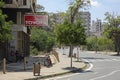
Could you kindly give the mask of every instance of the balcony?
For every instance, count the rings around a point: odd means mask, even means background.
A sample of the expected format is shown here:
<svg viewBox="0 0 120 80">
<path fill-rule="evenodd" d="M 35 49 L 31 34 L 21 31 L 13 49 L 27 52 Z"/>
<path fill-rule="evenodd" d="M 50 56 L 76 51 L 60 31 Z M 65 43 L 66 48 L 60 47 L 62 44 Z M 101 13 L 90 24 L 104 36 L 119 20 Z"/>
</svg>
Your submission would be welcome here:
<svg viewBox="0 0 120 80">
<path fill-rule="evenodd" d="M 4 8 L 12 9 L 16 9 L 20 11 L 24 11 L 22 10 L 26 11 L 30 11 L 35 12 L 35 7 L 36 3 L 32 0 L 3 0 L 4 4 L 5 2 Z"/>
<path fill-rule="evenodd" d="M 18 3 L 17 0 L 3 0 L 4 4 L 5 2 L 4 8 L 17 8 L 18 7 Z"/>
</svg>

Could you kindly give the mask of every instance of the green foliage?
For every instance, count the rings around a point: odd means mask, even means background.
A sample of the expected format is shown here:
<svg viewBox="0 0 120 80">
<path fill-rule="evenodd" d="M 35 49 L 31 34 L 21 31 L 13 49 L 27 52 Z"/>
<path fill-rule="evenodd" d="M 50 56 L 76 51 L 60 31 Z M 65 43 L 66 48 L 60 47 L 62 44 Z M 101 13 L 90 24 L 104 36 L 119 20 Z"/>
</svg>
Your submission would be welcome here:
<svg viewBox="0 0 120 80">
<path fill-rule="evenodd" d="M 120 16 L 115 17 L 115 16 L 107 12 L 105 13 L 106 19 L 105 17 L 106 23 L 104 23 L 104 27 L 106 27 L 104 31 L 104 34 L 108 37 L 112 36 L 112 33 L 111 35 L 112 31 L 113 31 L 117 30 L 115 31 L 119 30 L 120 24 Z"/>
<path fill-rule="evenodd" d="M 0 3 L 0 8 L 4 6 L 4 4 L 1 0 Z"/>
<path fill-rule="evenodd" d="M 33 55 L 38 55 L 38 51 L 37 48 L 33 47 L 35 46 L 30 46 L 30 54 Z"/>
<path fill-rule="evenodd" d="M 82 25 L 81 21 L 75 22 L 77 23 L 72 24 L 67 21 L 66 21 L 62 24 L 57 25 L 55 29 L 56 40 L 59 44 L 72 45 L 70 44 L 75 45 L 81 45 L 86 43 L 86 39 L 85 30 L 83 26 Z"/>
<path fill-rule="evenodd" d="M 87 49 L 90 50 L 95 50 L 96 44 L 96 38 L 94 37 L 91 37 L 87 38 Z"/>
<path fill-rule="evenodd" d="M 68 12 L 69 16 L 71 16 L 71 21 L 73 24 L 76 14 L 78 13 L 79 9 L 87 9 L 90 5 L 90 0 L 75 0 L 72 2 L 70 2 L 70 7 L 69 5 Z"/>
<path fill-rule="evenodd" d="M 96 46 L 97 48 L 97 50 L 102 51 L 106 50 L 113 51 L 114 49 L 114 45 L 112 40 L 105 37 L 96 37 L 95 36 L 87 38 L 87 49 L 90 50 L 96 50 Z"/>
<path fill-rule="evenodd" d="M 97 41 L 98 47 L 99 49 L 97 50 L 103 50 L 101 51 L 106 50 L 114 50 L 114 45 L 112 40 L 105 37 L 100 37 L 100 39 L 99 37 Z"/>
<path fill-rule="evenodd" d="M 12 22 L 11 21 L 7 22 L 6 21 L 7 15 L 3 14 L 1 8 L 0 11 L 0 42 L 5 42 L 11 39 L 12 39 L 11 30 Z M 0 4 L 0 5 L 4 5 L 3 4 L 1 1 Z M 0 6 L 0 7 L 1 7 L 2 6 Z"/>
<path fill-rule="evenodd" d="M 47 52 L 51 51 L 54 45 L 54 36 L 52 32 L 43 30 L 44 29 L 38 28 L 32 28 L 31 33 L 31 45 L 32 45 L 40 51 L 44 51 Z"/>
<path fill-rule="evenodd" d="M 107 12 L 105 15 L 106 17 L 106 26 L 105 24 L 106 30 L 105 29 L 104 33 L 108 38 L 112 39 L 115 45 L 115 52 L 116 50 L 118 55 L 119 54 L 120 46 L 120 40 L 119 42 L 120 36 L 120 16 L 114 16 L 114 13 L 113 15 Z"/>
</svg>

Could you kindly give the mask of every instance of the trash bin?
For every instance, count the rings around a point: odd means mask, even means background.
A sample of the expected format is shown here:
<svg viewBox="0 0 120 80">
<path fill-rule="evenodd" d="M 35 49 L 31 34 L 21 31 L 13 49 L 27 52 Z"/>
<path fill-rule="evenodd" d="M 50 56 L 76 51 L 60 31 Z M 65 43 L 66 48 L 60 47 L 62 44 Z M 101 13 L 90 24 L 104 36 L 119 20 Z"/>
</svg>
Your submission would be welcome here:
<svg viewBox="0 0 120 80">
<path fill-rule="evenodd" d="M 40 63 L 33 63 L 33 75 L 36 76 L 36 73 L 39 77 L 40 75 L 40 71 L 41 67 Z"/>
</svg>

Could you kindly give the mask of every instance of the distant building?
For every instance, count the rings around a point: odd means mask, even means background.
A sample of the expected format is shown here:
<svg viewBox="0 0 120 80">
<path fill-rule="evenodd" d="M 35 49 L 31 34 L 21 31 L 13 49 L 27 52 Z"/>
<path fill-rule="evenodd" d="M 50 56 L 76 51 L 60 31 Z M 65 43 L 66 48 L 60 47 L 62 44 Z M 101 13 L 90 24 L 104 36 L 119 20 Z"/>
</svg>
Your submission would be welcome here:
<svg viewBox="0 0 120 80">
<path fill-rule="evenodd" d="M 97 36 L 101 36 L 102 30 L 102 23 L 100 19 L 97 19 L 95 22 L 93 19 L 92 24 L 92 25 L 90 29 L 90 30 L 93 34 Z"/>
<path fill-rule="evenodd" d="M 3 8 L 2 7 L 3 14 L 6 14 L 8 16 L 6 20 L 9 21 L 7 20 L 12 20 L 14 24 L 12 27 L 12 34 L 14 38 L 13 40 L 9 41 L 9 45 L 7 46 L 8 48 L 7 47 L 7 52 L 6 56 L 7 60 L 14 60 L 14 59 L 11 55 L 11 51 L 16 51 L 16 50 L 20 52 L 21 53 L 25 53 L 23 54 L 27 56 L 31 53 L 29 52 L 30 50 L 30 26 L 25 26 L 24 23 L 24 15 L 28 13 L 34 13 L 35 11 L 36 0 L 3 0 L 3 1 L 5 4 Z"/>
<path fill-rule="evenodd" d="M 83 20 L 84 26 L 85 27 L 87 36 L 89 36 L 90 32 L 91 20 L 91 16 L 90 12 L 88 12 L 82 11 L 84 12 L 80 12 L 79 11 L 78 16 L 81 16 L 78 18 L 81 18 Z"/>
<path fill-rule="evenodd" d="M 64 22 L 64 18 L 66 17 L 64 12 L 60 12 L 56 13 L 51 13 L 47 14 L 49 15 L 49 26 L 53 26 L 57 24 L 60 24 Z"/>
<path fill-rule="evenodd" d="M 89 35 L 90 33 L 91 20 L 91 16 L 90 12 L 79 12 L 75 18 L 74 22 L 78 19 L 82 19 L 84 24 L 84 26 L 86 30 L 86 34 Z M 64 12 L 61 12 L 57 13 L 49 13 L 49 18 L 51 23 L 48 23 L 51 25 L 63 23 L 65 18 L 67 18 Z"/>
</svg>

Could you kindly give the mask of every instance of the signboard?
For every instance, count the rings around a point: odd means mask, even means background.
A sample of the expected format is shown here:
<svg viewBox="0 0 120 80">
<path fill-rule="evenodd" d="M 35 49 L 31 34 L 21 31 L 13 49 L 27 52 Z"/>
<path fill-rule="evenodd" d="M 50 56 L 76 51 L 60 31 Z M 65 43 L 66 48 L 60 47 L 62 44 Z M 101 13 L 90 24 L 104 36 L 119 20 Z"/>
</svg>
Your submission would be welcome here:
<svg viewBox="0 0 120 80">
<path fill-rule="evenodd" d="M 38 15 L 34 14 L 30 14 L 28 15 L 24 15 L 24 22 L 25 26 L 48 26 L 48 15 Z"/>
</svg>

